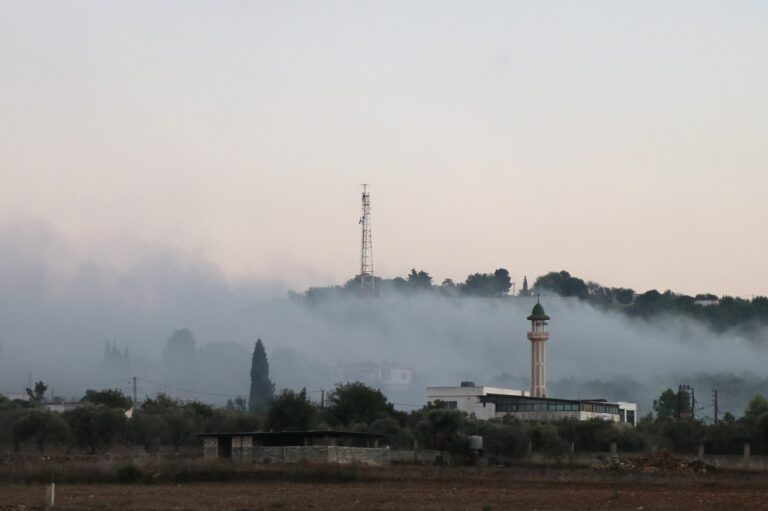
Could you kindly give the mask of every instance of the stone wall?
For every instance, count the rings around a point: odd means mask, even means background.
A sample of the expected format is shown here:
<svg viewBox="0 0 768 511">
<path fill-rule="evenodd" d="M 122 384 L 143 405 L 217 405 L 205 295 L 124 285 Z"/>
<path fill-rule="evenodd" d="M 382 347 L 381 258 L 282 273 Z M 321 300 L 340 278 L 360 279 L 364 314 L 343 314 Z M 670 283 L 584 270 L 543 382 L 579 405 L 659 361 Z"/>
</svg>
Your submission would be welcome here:
<svg viewBox="0 0 768 511">
<path fill-rule="evenodd" d="M 232 438 L 232 453 L 231 460 L 236 463 L 332 463 L 345 464 L 356 463 L 372 465 L 386 465 L 390 463 L 417 463 L 428 464 L 435 463 L 439 456 L 439 451 L 423 450 L 391 451 L 387 448 L 373 448 L 330 446 L 320 446 L 254 447 L 250 436 L 236 437 Z M 529 452 L 528 457 L 518 458 L 493 457 L 499 463 L 550 465 L 590 466 L 614 454 L 629 458 L 647 456 L 647 453 L 600 453 L 574 452 L 566 453 L 559 459 L 547 457 L 537 452 Z M 697 455 L 676 454 L 676 456 L 693 460 L 698 459 L 719 469 L 728 470 L 743 470 L 768 471 L 768 456 L 751 456 L 749 447 L 745 445 L 744 455 L 706 455 L 702 448 Z M 219 458 L 218 441 L 217 437 L 204 437 L 203 442 L 203 455 L 206 460 Z"/>
<path fill-rule="evenodd" d="M 700 458 L 704 462 L 713 466 L 719 469 L 745 470 L 764 471 L 768 471 L 768 457 L 764 456 L 721 455 L 705 455 Z"/>
<path fill-rule="evenodd" d="M 389 458 L 391 463 L 405 463 L 428 464 L 434 464 L 439 458 L 440 452 L 436 450 L 424 449 L 426 450 L 394 450 L 389 452 Z"/>
<path fill-rule="evenodd" d="M 708 455 L 704 454 L 698 455 L 674 453 L 675 457 L 692 461 L 698 460 L 722 470 L 768 471 L 768 456 L 761 456 L 739 455 Z M 556 465 L 560 464 L 585 467 L 591 466 L 613 455 L 611 453 L 589 452 L 579 452 L 564 455 L 558 460 L 536 452 L 525 458 L 507 459 L 502 460 L 517 464 Z M 646 457 L 649 453 L 617 453 L 624 458 L 633 458 Z"/>
<path fill-rule="evenodd" d="M 203 455 L 204 459 L 214 459 L 218 457 L 218 439 L 215 437 L 203 437 Z"/>
<path fill-rule="evenodd" d="M 385 465 L 389 463 L 389 448 L 373 448 L 330 446 L 301 446 L 267 447 L 244 445 L 236 445 L 233 438 L 232 461 L 238 463 L 332 463 L 345 464 L 356 463 L 372 465 Z"/>
</svg>

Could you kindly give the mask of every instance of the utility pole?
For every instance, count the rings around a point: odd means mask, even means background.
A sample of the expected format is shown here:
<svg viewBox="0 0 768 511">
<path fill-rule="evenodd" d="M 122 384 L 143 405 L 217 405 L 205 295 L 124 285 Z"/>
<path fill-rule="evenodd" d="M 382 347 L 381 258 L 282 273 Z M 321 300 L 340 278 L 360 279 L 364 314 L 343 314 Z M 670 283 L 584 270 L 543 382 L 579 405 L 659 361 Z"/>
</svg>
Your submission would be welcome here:
<svg viewBox="0 0 768 511">
<path fill-rule="evenodd" d="M 321 389 L 321 393 L 320 408 L 323 409 L 324 409 L 325 399 L 325 390 L 323 389 Z"/>
<path fill-rule="evenodd" d="M 363 295 L 372 294 L 374 290 L 374 272 L 373 267 L 372 244 L 370 216 L 370 194 L 367 190 L 367 184 L 363 184 L 362 201 L 362 215 L 359 222 L 361 226 L 361 261 L 360 270 L 361 292 Z"/>
<path fill-rule="evenodd" d="M 691 417 L 695 419 L 695 390 L 692 386 L 691 389 Z"/>
<path fill-rule="evenodd" d="M 137 402 L 137 377 L 134 376 L 132 379 L 133 381 L 133 407 L 134 411 L 136 410 Z"/>
<path fill-rule="evenodd" d="M 719 418 L 718 413 L 718 391 L 717 389 L 713 389 L 713 397 L 714 419 L 714 424 L 717 425 L 718 423 Z"/>
</svg>

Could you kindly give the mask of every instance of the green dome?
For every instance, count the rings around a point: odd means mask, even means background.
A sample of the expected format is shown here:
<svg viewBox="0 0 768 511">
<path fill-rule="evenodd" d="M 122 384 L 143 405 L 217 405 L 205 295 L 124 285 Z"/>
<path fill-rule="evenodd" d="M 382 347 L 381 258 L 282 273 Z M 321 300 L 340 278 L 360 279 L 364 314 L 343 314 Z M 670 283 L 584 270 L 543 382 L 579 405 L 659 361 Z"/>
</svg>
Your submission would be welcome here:
<svg viewBox="0 0 768 511">
<path fill-rule="evenodd" d="M 526 319 L 531 320 L 550 320 L 549 316 L 545 312 L 543 307 L 539 302 L 533 307 L 531 315 Z"/>
</svg>

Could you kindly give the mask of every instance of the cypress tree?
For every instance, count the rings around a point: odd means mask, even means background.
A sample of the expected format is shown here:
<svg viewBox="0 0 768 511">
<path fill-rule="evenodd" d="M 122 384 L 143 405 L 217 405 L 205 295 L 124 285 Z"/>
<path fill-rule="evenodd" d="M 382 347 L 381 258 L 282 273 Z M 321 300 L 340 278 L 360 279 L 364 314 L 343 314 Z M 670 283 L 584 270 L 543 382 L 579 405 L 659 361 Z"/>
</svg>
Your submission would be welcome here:
<svg viewBox="0 0 768 511">
<path fill-rule="evenodd" d="M 273 398 L 274 392 L 274 384 L 269 378 L 269 366 L 265 349 L 261 339 L 257 339 L 252 357 L 251 376 L 251 383 L 249 399 L 249 411 L 255 413 L 263 411 L 268 403 Z"/>
</svg>

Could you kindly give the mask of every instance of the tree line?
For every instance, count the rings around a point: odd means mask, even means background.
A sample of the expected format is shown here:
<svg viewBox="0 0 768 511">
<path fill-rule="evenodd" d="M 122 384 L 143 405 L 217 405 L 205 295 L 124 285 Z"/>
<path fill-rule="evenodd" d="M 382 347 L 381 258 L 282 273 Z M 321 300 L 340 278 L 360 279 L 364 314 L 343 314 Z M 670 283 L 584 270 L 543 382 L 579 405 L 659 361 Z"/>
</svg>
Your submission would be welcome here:
<svg viewBox="0 0 768 511">
<path fill-rule="evenodd" d="M 701 321 L 719 332 L 734 330 L 747 334 L 752 333 L 758 328 L 768 326 L 768 298 L 764 296 L 755 296 L 750 299 L 728 296 L 719 297 L 711 293 L 704 293 L 693 296 L 667 290 L 662 292 L 654 289 L 639 294 L 631 288 L 615 287 L 608 287 L 570 275 L 567 271 L 551 272 L 537 278 L 534 284 L 535 292 L 555 294 L 559 296 L 575 298 L 600 308 L 619 311 L 631 317 L 647 319 L 663 316 L 684 316 Z"/>
<path fill-rule="evenodd" d="M 474 273 L 470 275 L 462 282 L 457 283 L 449 278 L 444 279 L 442 283 L 437 286 L 433 281 L 433 277 L 426 271 L 413 268 L 406 276 L 389 279 L 375 276 L 373 280 L 375 289 L 377 294 L 385 294 L 390 292 L 411 293 L 436 292 L 445 295 L 456 296 L 500 297 L 508 294 L 512 286 L 511 278 L 508 269 L 500 268 L 490 273 Z M 304 293 L 304 297 L 310 301 L 319 301 L 336 296 L 347 295 L 353 295 L 360 292 L 361 286 L 360 275 L 339 286 L 317 287 L 311 287 Z"/>
<path fill-rule="evenodd" d="M 635 318 L 650 319 L 667 315 L 681 315 L 704 322 L 716 331 L 738 330 L 746 334 L 753 334 L 758 327 L 768 326 L 768 296 L 754 296 L 749 299 L 731 296 L 718 296 L 711 293 L 702 293 L 693 296 L 668 290 L 660 291 L 653 289 L 641 293 L 627 287 L 609 287 L 573 276 L 568 271 L 553 271 L 536 278 L 533 285 L 529 287 L 526 276 L 517 296 L 530 296 L 534 294 L 554 294 L 562 297 L 577 299 L 603 309 L 614 310 Z M 448 277 L 436 285 L 428 271 L 413 268 L 406 276 L 389 279 L 374 276 L 374 285 L 377 294 L 427 292 L 449 296 L 502 297 L 511 296 L 512 283 L 509 271 L 503 267 L 489 273 L 472 273 L 462 282 L 455 282 Z M 310 287 L 302 297 L 310 302 L 317 302 L 336 296 L 360 294 L 360 277 L 356 276 L 340 286 Z"/>
<path fill-rule="evenodd" d="M 221 408 L 197 401 L 181 401 L 161 393 L 136 404 L 119 389 L 87 390 L 77 407 L 60 413 L 47 409 L 45 401 L 46 385 L 42 380 L 27 390 L 28 400 L 10 400 L 0 395 L 0 446 L 12 446 L 15 451 L 32 444 L 41 452 L 53 444 L 92 453 L 108 451 L 114 445 L 137 446 L 151 452 L 164 448 L 179 449 L 198 445 L 197 433 L 256 431 L 289 431 L 333 429 L 384 434 L 394 449 L 426 448 L 447 451 L 459 461 L 466 453 L 469 435 L 482 435 L 488 455 L 512 457 L 523 455 L 531 448 L 553 457 L 564 455 L 571 447 L 579 451 L 607 451 L 614 442 L 625 452 L 646 451 L 654 447 L 681 452 L 694 452 L 700 444 L 711 454 L 740 454 L 745 442 L 750 442 L 754 454 L 768 455 L 768 401 L 760 394 L 755 395 L 739 419 L 728 413 L 716 424 L 709 424 L 695 417 L 692 398 L 685 389 L 664 391 L 653 404 L 653 412 L 640 419 L 636 428 L 596 419 L 589 421 L 563 420 L 544 423 L 522 422 L 510 417 L 487 421 L 478 419 L 437 402 L 409 412 L 397 410 L 381 391 L 359 382 L 339 383 L 319 405 L 310 399 L 306 390 L 284 389 L 275 395 L 275 387 L 269 376 L 269 365 L 263 342 L 259 339 L 255 344 L 251 362 L 249 398 L 237 397 Z"/>
<path fill-rule="evenodd" d="M 268 400 L 258 412 L 247 411 L 244 399 L 219 408 L 197 401 L 183 402 L 162 394 L 146 399 L 126 416 L 133 406 L 132 400 L 117 389 L 87 391 L 79 407 L 60 413 L 47 410 L 39 398 L 45 384 L 39 382 L 30 401 L 12 401 L 0 396 L 0 445 L 17 450 L 27 446 L 44 452 L 53 445 L 89 453 L 107 452 L 116 445 L 139 447 L 151 452 L 163 448 L 176 450 L 199 445 L 196 434 L 209 432 L 276 431 L 331 429 L 384 434 L 393 449 L 426 448 L 444 450 L 461 462 L 466 453 L 469 435 L 483 435 L 486 455 L 501 457 L 523 457 L 530 448 L 552 457 L 564 456 L 572 446 L 579 452 L 606 452 L 614 441 L 622 452 L 649 451 L 652 447 L 693 454 L 701 443 L 712 454 L 741 454 L 745 442 L 750 442 L 753 455 L 768 455 L 768 399 L 755 395 L 739 420 L 728 414 L 717 424 L 707 424 L 691 415 L 686 398 L 668 388 L 654 404 L 654 413 L 641 418 L 635 428 L 597 419 L 588 421 L 562 420 L 544 423 L 524 422 L 508 417 L 492 420 L 480 420 L 437 402 L 409 412 L 397 410 L 380 391 L 358 382 L 337 384 L 322 405 L 310 400 L 306 391 L 283 390 Z"/>
</svg>

